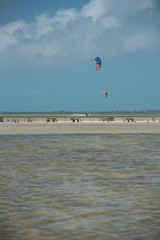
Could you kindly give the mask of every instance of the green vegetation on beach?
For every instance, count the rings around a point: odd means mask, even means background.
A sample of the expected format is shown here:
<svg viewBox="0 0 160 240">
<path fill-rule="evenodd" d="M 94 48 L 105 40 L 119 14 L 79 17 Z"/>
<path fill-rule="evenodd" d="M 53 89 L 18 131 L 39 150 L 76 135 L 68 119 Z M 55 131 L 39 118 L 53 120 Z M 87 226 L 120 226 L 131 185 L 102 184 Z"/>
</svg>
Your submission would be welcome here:
<svg viewBox="0 0 160 240">
<path fill-rule="evenodd" d="M 17 122 L 21 120 L 25 121 L 30 122 L 37 120 L 40 120 L 50 122 L 56 122 L 60 120 L 66 120 L 74 122 L 79 122 L 81 118 L 81 120 L 87 119 L 87 120 L 91 119 L 104 121 L 111 122 L 109 121 L 114 121 L 117 119 L 123 119 L 126 121 L 133 122 L 135 118 L 142 119 L 147 119 L 147 118 L 155 121 L 156 119 L 160 120 L 160 110 L 150 110 L 146 111 L 122 111 L 94 112 L 78 112 L 64 111 L 44 112 L 0 112 L 0 122 L 7 121 L 13 121 Z"/>
</svg>

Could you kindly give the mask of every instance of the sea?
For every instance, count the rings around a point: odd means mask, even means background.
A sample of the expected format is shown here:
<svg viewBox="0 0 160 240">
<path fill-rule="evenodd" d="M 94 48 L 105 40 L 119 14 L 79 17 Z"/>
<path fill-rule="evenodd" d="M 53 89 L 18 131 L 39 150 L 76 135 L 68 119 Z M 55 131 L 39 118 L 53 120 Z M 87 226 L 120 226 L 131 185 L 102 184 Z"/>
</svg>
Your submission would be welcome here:
<svg viewBox="0 0 160 240">
<path fill-rule="evenodd" d="M 143 240 L 160 240 L 160 134 L 74 134 L 22 135 L 0 135 L 0 239 L 3 240 Z"/>
</svg>

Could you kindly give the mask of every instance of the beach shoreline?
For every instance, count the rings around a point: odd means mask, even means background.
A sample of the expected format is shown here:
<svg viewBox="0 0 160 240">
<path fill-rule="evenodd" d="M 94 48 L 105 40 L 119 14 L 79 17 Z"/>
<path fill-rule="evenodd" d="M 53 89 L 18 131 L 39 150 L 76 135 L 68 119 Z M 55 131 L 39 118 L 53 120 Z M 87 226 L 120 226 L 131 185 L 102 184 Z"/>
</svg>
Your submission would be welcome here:
<svg viewBox="0 0 160 240">
<path fill-rule="evenodd" d="M 48 122 L 44 120 L 36 120 L 29 122 L 23 120 L 17 121 L 8 121 L 0 122 L 0 135 L 29 134 L 86 134 L 109 133 L 151 133 L 155 134 L 156 133 L 160 133 L 160 120 L 144 119 L 140 119 L 136 118 L 133 122 L 124 121 L 123 119 L 117 119 L 113 121 L 103 121 L 92 119 L 85 119 L 78 122 L 73 122 L 70 120 L 59 120 L 55 122 Z"/>
</svg>

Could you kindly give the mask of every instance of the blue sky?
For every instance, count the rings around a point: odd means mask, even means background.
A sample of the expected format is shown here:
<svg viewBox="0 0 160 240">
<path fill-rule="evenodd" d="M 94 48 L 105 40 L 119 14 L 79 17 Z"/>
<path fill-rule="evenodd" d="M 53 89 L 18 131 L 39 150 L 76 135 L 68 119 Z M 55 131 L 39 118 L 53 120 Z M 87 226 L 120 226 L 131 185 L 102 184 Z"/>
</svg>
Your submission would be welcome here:
<svg viewBox="0 0 160 240">
<path fill-rule="evenodd" d="M 160 4 L 159 0 L 81 0 L 32 0 L 27 1 L 23 0 L 0 0 L 0 111 L 57 111 L 61 110 L 70 111 L 109 111 L 160 110 L 160 20 Z M 97 56 L 101 57 L 102 61 L 102 66 L 100 70 L 96 71 L 95 62 L 90 60 Z M 106 90 L 109 94 L 107 99 L 102 92 Z"/>
</svg>

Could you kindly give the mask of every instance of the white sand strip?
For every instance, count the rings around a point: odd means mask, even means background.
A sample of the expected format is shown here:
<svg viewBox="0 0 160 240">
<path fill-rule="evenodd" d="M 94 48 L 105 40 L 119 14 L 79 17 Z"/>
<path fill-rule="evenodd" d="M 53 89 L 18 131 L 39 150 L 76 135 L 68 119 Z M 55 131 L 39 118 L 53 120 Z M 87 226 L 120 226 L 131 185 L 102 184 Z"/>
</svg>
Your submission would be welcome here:
<svg viewBox="0 0 160 240">
<path fill-rule="evenodd" d="M 64 134 L 87 133 L 140 133 L 160 133 L 160 125 L 159 121 L 157 122 L 141 122 L 143 121 L 129 122 L 131 123 L 120 121 L 109 122 L 95 121 L 87 121 L 83 122 L 83 121 L 74 123 L 70 121 L 52 122 L 48 123 L 44 121 L 36 121 L 34 122 L 21 122 L 17 123 L 9 122 L 4 122 L 0 123 L 0 133 L 1 135 L 16 134 Z"/>
</svg>

